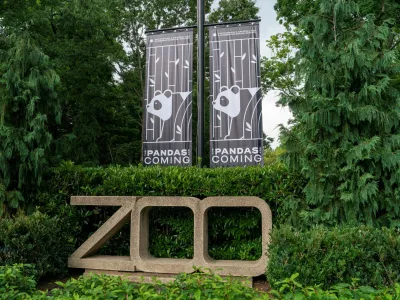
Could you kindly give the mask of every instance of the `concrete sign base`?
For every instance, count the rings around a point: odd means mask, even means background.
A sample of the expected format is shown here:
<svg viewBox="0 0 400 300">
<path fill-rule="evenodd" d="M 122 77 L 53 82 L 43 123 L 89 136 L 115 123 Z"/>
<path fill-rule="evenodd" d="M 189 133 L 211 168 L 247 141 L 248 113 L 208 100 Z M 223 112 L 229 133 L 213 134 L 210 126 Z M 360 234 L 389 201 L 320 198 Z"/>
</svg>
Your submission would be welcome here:
<svg viewBox="0 0 400 300">
<path fill-rule="evenodd" d="M 200 267 L 205 271 L 209 270 L 220 275 L 245 276 L 258 276 L 265 273 L 268 258 L 267 254 L 270 237 L 270 231 L 272 227 L 272 215 L 269 207 L 264 200 L 256 197 L 212 197 L 201 200 L 191 197 L 96 197 L 76 196 L 71 198 L 71 205 L 114 206 L 120 206 L 120 209 L 71 255 L 68 262 L 69 267 L 108 271 L 143 272 L 169 274 L 190 273 L 194 272 L 194 267 Z M 256 261 L 220 260 L 213 260 L 208 253 L 208 222 L 207 211 L 213 207 L 255 207 L 261 212 L 262 220 L 262 256 Z M 192 259 L 155 258 L 149 252 L 149 211 L 151 207 L 187 207 L 192 210 L 194 217 L 194 255 Z M 107 241 L 124 226 L 131 219 L 130 256 L 93 256 Z"/>
<path fill-rule="evenodd" d="M 163 284 L 166 284 L 172 282 L 176 279 L 176 274 L 149 273 L 147 272 L 130 272 L 114 271 L 100 270 L 90 269 L 86 269 L 84 275 L 85 276 L 89 276 L 93 274 L 101 275 L 104 274 L 112 276 L 119 276 L 123 278 L 132 282 L 141 283 L 154 283 L 155 281 L 159 281 Z M 253 277 L 233 277 L 237 280 L 240 281 L 247 286 L 253 287 Z M 220 276 L 224 279 L 228 280 L 230 278 L 226 276 Z"/>
</svg>

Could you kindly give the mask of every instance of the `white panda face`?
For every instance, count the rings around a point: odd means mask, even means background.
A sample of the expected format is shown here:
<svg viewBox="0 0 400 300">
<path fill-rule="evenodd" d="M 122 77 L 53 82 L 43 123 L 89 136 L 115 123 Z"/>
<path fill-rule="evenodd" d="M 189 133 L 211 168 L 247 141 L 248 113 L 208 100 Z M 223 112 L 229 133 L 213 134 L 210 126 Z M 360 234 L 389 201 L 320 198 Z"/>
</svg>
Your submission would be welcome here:
<svg viewBox="0 0 400 300">
<path fill-rule="evenodd" d="M 230 117 L 233 118 L 239 115 L 240 111 L 240 90 L 238 87 L 234 86 L 230 89 L 224 90 L 220 92 L 215 101 L 212 102 L 213 104 L 214 109 L 222 112 L 226 114 Z"/>
<path fill-rule="evenodd" d="M 149 113 L 154 115 L 165 121 L 171 118 L 172 114 L 172 94 L 169 98 L 164 94 L 160 94 L 156 95 L 146 107 L 146 108 Z"/>
</svg>

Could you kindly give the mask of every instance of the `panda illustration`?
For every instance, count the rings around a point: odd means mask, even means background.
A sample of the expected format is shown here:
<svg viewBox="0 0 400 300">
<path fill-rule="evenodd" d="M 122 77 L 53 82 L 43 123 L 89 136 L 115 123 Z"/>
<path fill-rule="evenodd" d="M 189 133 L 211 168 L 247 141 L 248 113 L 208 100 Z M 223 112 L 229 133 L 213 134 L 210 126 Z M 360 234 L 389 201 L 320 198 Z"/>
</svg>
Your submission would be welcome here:
<svg viewBox="0 0 400 300">
<path fill-rule="evenodd" d="M 229 89 L 226 87 L 221 87 L 220 93 L 219 94 L 213 103 L 213 105 L 214 109 L 222 112 L 226 114 L 231 118 L 233 118 L 237 117 L 240 113 L 241 108 L 240 101 L 240 89 L 238 86 L 234 85 Z"/>
<path fill-rule="evenodd" d="M 166 121 L 170 119 L 172 115 L 172 93 L 169 89 L 163 93 L 157 94 L 156 94 L 148 105 L 146 106 L 148 113 L 152 114 L 160 118 L 161 120 Z M 166 95 L 169 94 L 169 96 Z"/>
<path fill-rule="evenodd" d="M 241 88 L 235 85 L 230 88 L 225 86 L 221 87 L 220 92 L 216 98 L 212 103 L 214 109 L 223 113 L 227 115 L 228 121 L 227 135 L 223 139 L 230 139 L 234 138 L 240 139 L 244 139 L 245 132 L 251 130 L 248 126 L 249 123 L 254 116 L 248 109 L 256 94 L 260 89 L 259 87 L 253 88 Z M 232 127 L 234 127 L 235 137 L 231 137 Z M 242 91 L 246 91 L 246 94 L 241 95 Z M 238 118 L 239 114 L 242 116 Z M 244 103 L 240 103 L 243 101 Z"/>
<path fill-rule="evenodd" d="M 234 85 L 229 90 L 226 86 L 221 87 L 220 92 L 217 97 L 212 103 L 215 110 L 225 113 L 228 117 L 229 126 L 228 127 L 228 133 L 224 139 L 226 139 L 230 136 L 231 132 L 233 119 L 239 115 L 241 111 L 240 94 L 240 90 L 241 90 L 238 86 Z"/>
<path fill-rule="evenodd" d="M 171 126 L 167 125 L 168 128 L 176 128 L 177 124 L 180 129 L 180 120 L 184 117 L 187 110 L 184 109 L 183 102 L 176 100 L 179 99 L 185 101 L 192 92 L 178 92 L 174 93 L 170 90 L 166 90 L 163 94 L 161 91 L 156 91 L 154 96 L 150 102 L 146 105 L 146 109 L 149 114 L 156 116 L 160 119 L 161 125 L 159 136 L 156 140 L 157 142 L 161 139 L 171 141 L 175 140 L 175 135 L 176 131 L 168 132 L 164 133 L 164 126 L 166 122 L 171 122 Z M 172 117 L 174 111 L 175 116 L 173 119 Z M 178 98 L 173 95 L 178 95 Z M 152 120 L 152 121 L 154 125 L 154 120 Z"/>
</svg>

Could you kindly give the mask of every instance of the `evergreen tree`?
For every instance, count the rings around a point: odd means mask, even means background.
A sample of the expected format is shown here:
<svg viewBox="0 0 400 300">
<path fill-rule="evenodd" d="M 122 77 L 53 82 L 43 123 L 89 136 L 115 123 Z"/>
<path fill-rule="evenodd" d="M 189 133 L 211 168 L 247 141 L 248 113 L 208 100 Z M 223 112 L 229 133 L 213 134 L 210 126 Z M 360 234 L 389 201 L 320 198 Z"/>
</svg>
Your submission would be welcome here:
<svg viewBox="0 0 400 300">
<path fill-rule="evenodd" d="M 304 79 L 303 97 L 289 95 L 283 98 L 295 115 L 293 128 L 284 132 L 284 141 L 286 149 L 285 160 L 291 167 L 302 172 L 309 181 L 305 189 L 308 210 L 302 212 L 306 220 L 328 224 L 339 222 L 359 221 L 371 223 L 389 224 L 400 217 L 400 91 L 395 79 L 399 77 L 400 70 L 398 25 L 391 9 L 382 1 L 362 1 L 359 6 L 355 0 L 321 0 L 316 13 L 303 19 L 299 24 L 301 30 L 308 35 L 302 39 L 300 50 L 297 54 L 297 75 Z"/>
<path fill-rule="evenodd" d="M 259 6 L 258 8 L 255 0 L 220 0 L 218 4 L 218 8 L 212 11 L 208 18 L 211 23 L 223 22 L 236 21 L 242 21 L 247 20 L 258 19 Z"/>
<path fill-rule="evenodd" d="M 44 46 L 44 50 L 55 63 L 55 68 L 61 79 L 58 94 L 63 95 L 61 99 L 63 114 L 61 126 L 54 126 L 57 130 L 53 131 L 56 142 L 58 156 L 65 160 L 71 160 L 77 163 L 90 165 L 107 164 L 114 162 L 117 144 L 135 138 L 135 133 L 139 131 L 138 125 L 134 126 L 131 118 L 127 120 L 128 112 L 114 76 L 115 68 L 115 62 L 125 55 L 122 46 L 117 40 L 122 30 L 122 14 L 123 6 L 121 0 L 94 0 L 90 1 L 50 1 L 46 4 L 42 4 L 38 9 L 44 19 L 43 26 L 47 31 L 42 30 L 40 40 Z"/>
<path fill-rule="evenodd" d="M 23 195 L 36 184 L 40 183 L 42 172 L 48 161 L 47 155 L 52 139 L 48 126 L 48 120 L 54 116 L 60 121 L 60 108 L 55 89 L 59 81 L 58 75 L 52 70 L 49 58 L 36 46 L 34 41 L 27 32 L 10 33 L 3 28 L 3 34 L 0 38 L 0 217 L 7 207 L 17 208 L 24 199 Z"/>
</svg>

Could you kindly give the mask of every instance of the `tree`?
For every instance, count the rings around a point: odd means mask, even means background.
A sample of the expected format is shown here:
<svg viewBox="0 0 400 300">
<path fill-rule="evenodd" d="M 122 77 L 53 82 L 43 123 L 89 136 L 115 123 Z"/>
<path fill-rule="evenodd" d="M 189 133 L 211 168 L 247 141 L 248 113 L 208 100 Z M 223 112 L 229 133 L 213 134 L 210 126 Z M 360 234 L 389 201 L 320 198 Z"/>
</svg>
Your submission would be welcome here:
<svg viewBox="0 0 400 300">
<path fill-rule="evenodd" d="M 283 140 L 287 151 L 284 156 L 286 162 L 291 168 L 301 171 L 308 181 L 305 191 L 308 210 L 303 212 L 305 219 L 320 223 L 333 224 L 337 222 L 360 221 L 372 224 L 376 219 L 378 223 L 387 224 L 400 216 L 399 204 L 400 164 L 400 89 L 395 83 L 399 76 L 400 59 L 399 55 L 398 16 L 392 11 L 400 8 L 395 2 L 389 2 L 394 5 L 388 9 L 387 2 L 365 1 L 344 1 L 320 0 L 318 6 L 309 10 L 313 13 L 299 22 L 299 28 L 305 35 L 301 40 L 301 45 L 296 57 L 296 74 L 305 80 L 302 90 L 303 97 L 287 95 L 286 102 L 295 115 L 292 129 L 283 129 Z"/>
<path fill-rule="evenodd" d="M 63 116 L 61 126 L 55 126 L 56 130 L 53 133 L 57 141 L 57 153 L 63 160 L 71 160 L 77 163 L 92 165 L 112 163 L 115 156 L 115 141 L 112 137 L 121 135 L 132 138 L 140 126 L 132 126 L 132 120 L 125 120 L 128 113 L 114 76 L 115 62 L 125 55 L 123 49 L 117 39 L 121 32 L 122 28 L 121 12 L 123 8 L 122 1 L 118 0 L 107 1 L 103 0 L 91 1 L 53 1 L 42 5 L 42 14 L 45 18 L 47 27 L 52 29 L 40 36 L 46 52 L 55 62 L 55 69 L 60 76 L 61 82 L 59 93 L 62 97 Z"/>
<path fill-rule="evenodd" d="M 261 64 L 262 88 L 264 93 L 274 90 L 280 92 L 280 100 L 276 103 L 279 105 L 286 105 L 286 97 L 301 97 L 302 91 L 301 87 L 303 79 L 298 73 L 296 77 L 295 71 L 296 63 L 295 54 L 300 46 L 301 33 L 297 30 L 290 30 L 280 34 L 273 35 L 267 42 L 267 47 L 272 51 L 272 56 L 268 58 L 262 57 Z"/>
<path fill-rule="evenodd" d="M 264 150 L 272 150 L 272 143 L 274 142 L 274 138 L 270 137 L 264 133 L 263 134 L 263 146 Z"/>
<path fill-rule="evenodd" d="M 256 6 L 256 0 L 220 0 L 217 9 L 213 10 L 211 14 L 209 15 L 208 19 L 210 23 L 226 22 L 247 20 L 258 19 L 259 7 Z"/>
<path fill-rule="evenodd" d="M 49 121 L 53 116 L 59 123 L 60 117 L 60 107 L 56 92 L 56 87 L 59 82 L 59 77 L 52 68 L 50 60 L 35 43 L 27 31 L 11 31 L 3 27 L 3 34 L 0 38 L 0 217 L 7 207 L 17 208 L 20 204 L 31 187 L 41 182 L 42 169 L 48 164 L 48 154 L 52 139 L 48 126 Z"/>
<path fill-rule="evenodd" d="M 129 115 L 121 91 L 118 87 L 114 76 L 115 68 L 115 62 L 124 56 L 123 47 L 117 40 L 122 30 L 122 19 L 123 5 L 122 0 L 93 0 L 89 1 L 49 0 L 30 0 L 26 1 L 5 1 L 0 8 L 3 26 L 10 29 L 23 28 L 28 32 L 35 42 L 52 61 L 54 69 L 60 77 L 60 83 L 57 88 L 63 113 L 60 125 L 53 122 L 49 124 L 50 131 L 54 138 L 54 146 L 55 152 L 51 156 L 54 164 L 63 159 L 91 165 L 112 163 L 117 151 L 118 143 L 135 138 L 135 133 L 140 132 L 140 125 L 135 126 L 131 119 L 125 119 Z M 115 139 L 114 136 L 124 137 Z"/>
</svg>

